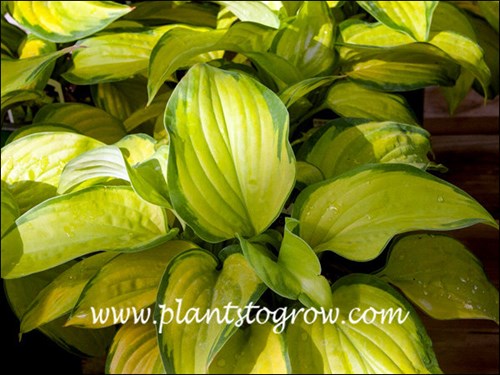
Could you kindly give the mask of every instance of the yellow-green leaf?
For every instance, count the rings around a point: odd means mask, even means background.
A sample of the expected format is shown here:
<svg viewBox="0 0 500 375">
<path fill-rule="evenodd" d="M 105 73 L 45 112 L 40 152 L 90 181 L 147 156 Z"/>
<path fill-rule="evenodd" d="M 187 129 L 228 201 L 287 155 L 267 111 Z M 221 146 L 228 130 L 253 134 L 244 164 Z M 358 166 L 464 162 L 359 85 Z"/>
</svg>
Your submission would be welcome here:
<svg viewBox="0 0 500 375">
<path fill-rule="evenodd" d="M 125 120 L 136 111 L 145 107 L 147 100 L 147 78 L 140 76 L 136 76 L 132 78 L 117 82 L 101 83 L 92 86 L 92 97 L 95 105 L 115 117 L 123 121 Z"/>
<path fill-rule="evenodd" d="M 18 50 L 18 54 L 20 59 L 28 58 L 42 55 L 54 52 L 57 50 L 55 43 L 50 42 L 40 38 L 32 34 L 28 34 L 21 44 L 19 46 Z M 49 69 L 50 74 L 52 69 Z"/>
<path fill-rule="evenodd" d="M 134 9 L 128 6 L 109 1 L 8 1 L 8 10 L 11 16 L 22 26 L 39 37 L 54 42 L 63 43 L 77 40 L 92 34 L 103 29 L 108 25 L 115 20 Z"/>
<path fill-rule="evenodd" d="M 440 1 L 435 10 L 432 20 L 430 32 L 433 33 L 438 33 L 444 31 L 453 32 L 461 35 L 474 41 L 476 41 L 476 33 L 475 28 L 471 23 L 465 13 L 449 2 Z"/>
<path fill-rule="evenodd" d="M 280 27 L 280 21 L 278 16 L 266 5 L 262 2 L 258 1 L 213 1 L 216 3 L 226 8 L 239 18 L 242 22 L 251 22 L 277 29 Z"/>
<path fill-rule="evenodd" d="M 33 123 L 46 122 L 57 123 L 72 127 L 80 133 L 87 136 L 108 144 L 116 142 L 126 135 L 126 132 L 122 122 L 117 118 L 99 108 L 82 103 L 54 103 L 42 107 L 37 113 L 33 120 Z"/>
<path fill-rule="evenodd" d="M 280 98 L 287 107 L 288 108 L 292 106 L 296 102 L 319 87 L 330 84 L 340 77 L 334 76 L 328 76 L 324 77 L 311 78 L 301 81 L 289 87 L 288 87 L 279 94 Z"/>
<path fill-rule="evenodd" d="M 2 180 L 1 197 L 1 236 L 3 237 L 4 233 L 14 224 L 16 219 L 20 216 L 20 213 L 18 205 L 13 196 L 8 189 L 4 187 L 3 181 Z"/>
<path fill-rule="evenodd" d="M 165 1 L 148 1 L 144 2 L 138 2 L 134 3 L 134 10 L 123 17 L 126 20 L 133 20 L 145 25 L 158 25 L 171 23 L 178 24 L 184 24 L 196 26 L 202 26 L 216 28 L 219 8 L 217 5 L 206 2 L 187 2 Z"/>
<path fill-rule="evenodd" d="M 298 300 L 308 307 L 331 306 L 330 289 L 328 282 L 321 274 L 321 265 L 317 256 L 307 243 L 293 232 L 298 228 L 299 221 L 287 217 L 285 225 L 285 232 L 277 260 L 274 255 L 262 245 L 256 244 L 240 239 L 243 252 L 246 258 L 262 281 L 276 293 L 284 297 Z"/>
<path fill-rule="evenodd" d="M 64 167 L 70 160 L 86 151 L 102 146 L 101 142 L 83 135 L 66 132 L 48 132 L 29 135 L 10 143 L 1 149 L 1 178 L 8 190 L 12 193 L 22 212 L 51 197 L 55 196 L 60 176 Z"/>
<path fill-rule="evenodd" d="M 333 120 L 324 126 L 305 142 L 299 151 L 298 158 L 314 165 L 320 170 L 326 179 L 338 176 L 361 165 L 373 163 L 406 163 L 424 169 L 430 164 L 427 156 L 431 150 L 428 132 L 420 127 L 392 122 L 372 122 L 365 120 L 344 118 Z"/>
<path fill-rule="evenodd" d="M 304 1 L 298 11 L 297 15 L 291 19 L 289 23 L 282 28 L 273 41 L 273 45 L 271 51 L 284 58 L 295 66 L 302 73 L 305 78 L 309 78 L 321 75 L 331 74 L 336 58 L 333 46 L 335 38 L 335 28 L 334 19 L 331 15 L 327 4 L 323 1 Z"/>
<path fill-rule="evenodd" d="M 126 161 L 132 166 L 134 166 L 140 163 L 145 161 L 153 156 L 157 150 L 158 145 L 155 139 L 148 135 L 143 133 L 136 133 L 134 134 L 130 134 L 124 137 L 114 144 L 116 146 L 121 150 Z"/>
<path fill-rule="evenodd" d="M 243 53 L 247 51 L 255 52 L 266 51 L 269 47 L 275 31 L 257 24 L 243 22 L 237 24 L 226 30 L 215 30 L 204 28 L 176 28 L 165 33 L 160 39 L 152 51 L 149 66 L 148 88 L 149 102 L 151 102 L 164 82 L 179 68 L 192 65 L 197 61 L 193 59 L 201 54 L 214 51 L 225 50 Z M 184 48 L 187 44 L 191 48 Z"/>
<path fill-rule="evenodd" d="M 22 102 L 35 101 L 46 104 L 52 100 L 42 91 L 40 90 L 15 90 L 1 96 L 1 114 L 4 119 L 5 114 L 9 108 L 13 107 L 18 104 Z"/>
<path fill-rule="evenodd" d="M 300 189 L 304 188 L 304 187 L 324 180 L 325 178 L 323 174 L 319 168 L 312 164 L 304 161 L 298 160 L 296 163 L 296 187 Z"/>
<path fill-rule="evenodd" d="M 289 362 L 285 348 L 286 344 L 282 334 L 278 334 L 273 331 L 273 326 L 269 323 L 264 324 L 254 324 L 242 329 L 238 329 L 215 357 L 210 366 L 209 373 L 214 374 L 283 374 L 290 373 Z"/>
<path fill-rule="evenodd" d="M 264 290 L 263 284 L 241 254 L 237 253 L 228 256 L 221 266 L 216 258 L 210 253 L 203 250 L 192 250 L 183 253 L 172 260 L 161 282 L 155 312 L 155 320 L 158 325 L 160 353 L 167 373 L 207 373 L 210 363 L 220 349 L 229 339 L 236 329 L 237 321 L 247 316 L 249 311 L 246 307 L 250 302 L 254 302 L 260 297 Z M 225 306 L 234 306 L 226 310 Z"/>
<path fill-rule="evenodd" d="M 432 20 L 433 13 L 439 1 L 356 1 L 359 5 L 379 21 L 394 29 L 405 33 L 412 37 L 417 41 L 427 41 Z"/>
<path fill-rule="evenodd" d="M 192 243 L 185 241 L 170 241 L 155 248 L 137 253 L 121 254 L 105 264 L 86 285 L 66 324 L 90 328 L 110 326 L 118 323 L 113 320 L 114 315 L 113 310 L 117 312 L 134 310 L 138 313 L 154 303 L 162 276 L 170 261 L 177 255 L 183 252 L 198 247 Z M 95 321 L 95 314 L 102 310 L 102 318 L 111 317 L 106 321 Z M 132 318 L 128 311 L 122 315 L 122 319 Z M 147 319 L 146 314 L 142 318 Z M 152 315 L 152 310 L 148 313 Z"/>
<path fill-rule="evenodd" d="M 295 159 L 288 140 L 288 114 L 285 107 L 278 97 L 267 88 L 246 75 L 225 71 L 202 64 L 193 67 L 177 86 L 168 103 L 165 115 L 165 123 L 171 138 L 167 178 L 171 200 L 176 213 L 203 239 L 214 242 L 234 237 L 238 234 L 244 237 L 251 237 L 264 231 L 280 213 L 294 184 L 295 174 Z"/>
<path fill-rule="evenodd" d="M 19 217 L 2 239 L 2 278 L 15 278 L 41 271 L 55 266 L 80 256 L 101 250 L 134 251 L 146 249 L 167 241 L 177 233 L 176 229 L 168 230 L 166 211 L 159 207 L 146 202 L 137 195 L 131 188 L 123 186 L 97 186 L 73 193 L 49 199 Z"/>
<path fill-rule="evenodd" d="M 108 182 L 113 179 L 119 179 L 129 182 L 137 194 L 150 203 L 164 207 L 171 208 L 166 177 L 168 154 L 168 146 L 164 145 L 160 147 L 151 155 L 144 160 L 132 166 L 131 152 L 118 145 L 103 146 L 80 155 L 70 161 L 65 167 L 60 177 L 58 192 L 63 193 L 80 190 L 95 185 Z M 133 154 L 139 154 L 135 150 Z M 134 138 L 140 139 L 135 135 Z"/>
<path fill-rule="evenodd" d="M 480 262 L 463 244 L 453 238 L 441 235 L 425 235 L 417 234 L 404 237 L 397 242 L 391 249 L 387 265 L 378 275 L 399 288 L 410 299 L 433 318 L 440 319 L 474 319 L 481 318 L 494 320 L 498 325 L 499 319 L 499 292 L 488 280 Z"/>
<path fill-rule="evenodd" d="M 500 80 L 499 75 L 499 50 L 498 33 L 493 30 L 484 20 L 470 16 L 468 18 L 478 32 L 478 43 L 483 50 L 484 54 L 484 59 L 490 70 L 491 74 L 491 84 L 487 94 L 489 98 L 493 98 L 499 94 L 499 84 Z"/>
<path fill-rule="evenodd" d="M 315 320 L 305 319 L 306 314 L 299 314 L 297 320 L 287 328 L 286 338 L 292 373 L 357 374 L 441 373 L 433 350 L 431 341 L 417 315 L 409 303 L 387 284 L 374 276 L 357 274 L 347 276 L 336 282 L 332 288 L 332 297 L 335 309 L 331 311 L 327 310 Z M 333 319 L 324 318 L 328 312 Z"/>
<path fill-rule="evenodd" d="M 370 23 L 355 19 L 348 19 L 340 24 L 339 27 L 340 35 L 344 43 L 364 45 L 371 46 L 388 47 L 413 43 L 414 39 L 410 36 L 404 33 L 389 27 L 382 23 Z"/>
<path fill-rule="evenodd" d="M 498 224 L 482 206 L 465 192 L 450 184 L 412 166 L 400 164 L 381 164 L 366 166 L 354 169 L 335 178 L 310 186 L 302 191 L 295 203 L 293 217 L 300 219 L 300 235 L 316 252 L 330 250 L 348 259 L 359 261 L 367 261 L 374 258 L 380 254 L 390 239 L 396 234 L 416 230 L 451 230 L 467 227 L 478 223 L 482 223 L 498 228 Z"/>
<path fill-rule="evenodd" d="M 11 133 L 5 142 L 5 145 L 29 135 L 38 133 L 49 132 L 67 132 L 80 134 L 77 130 L 65 125 L 49 123 L 45 122 L 35 124 L 22 126 Z"/>
<path fill-rule="evenodd" d="M 25 32 L 20 29 L 16 26 L 10 23 L 2 16 L 0 20 L 1 22 L 1 52 L 2 56 L 8 56 L 14 58 L 18 57 L 17 54 L 18 48 L 26 36 Z M 3 7 L 5 3 L 2 3 L 2 7 Z"/>
<path fill-rule="evenodd" d="M 166 374 L 162 363 L 157 340 L 157 329 L 152 323 L 142 324 L 135 324 L 131 322 L 124 325 L 119 329 L 114 338 L 106 360 L 106 374 Z"/>
<path fill-rule="evenodd" d="M 278 91 L 283 91 L 287 89 L 291 86 L 297 84 L 306 79 L 300 70 L 290 62 L 284 58 L 277 55 L 271 52 L 246 52 L 245 56 L 249 58 L 257 67 L 262 72 L 269 76 L 275 84 Z"/>
<path fill-rule="evenodd" d="M 458 78 L 460 73 L 460 66 L 451 57 L 435 46 L 425 43 L 413 43 L 391 47 L 365 47 L 357 45 L 348 45 L 348 51 L 344 57 L 347 61 L 343 66 L 343 71 L 351 80 L 368 87 L 385 91 L 402 91 L 413 90 L 433 85 L 446 86 L 452 86 Z"/>
<path fill-rule="evenodd" d="M 168 142 L 168 135 L 163 124 L 163 116 L 165 108 L 172 91 L 171 89 L 167 89 L 164 93 L 157 95 L 150 104 L 139 109 L 130 115 L 130 116 L 123 122 L 128 132 L 142 124 L 146 126 L 152 123 L 154 124 L 154 138 L 159 141 Z M 161 87 L 165 88 L 166 86 Z"/>
<path fill-rule="evenodd" d="M 403 96 L 370 89 L 349 81 L 342 81 L 334 84 L 328 92 L 325 101 L 325 105 L 342 117 L 361 118 L 377 121 L 392 121 L 404 124 L 418 125 L 415 115 L 406 100 Z"/>
<path fill-rule="evenodd" d="M 94 36 L 81 40 L 76 45 L 86 46 L 77 50 L 72 56 L 73 66 L 61 75 L 71 83 L 83 85 L 118 81 L 127 79 L 136 74 L 146 74 L 152 49 L 159 39 L 166 31 L 179 26 L 173 25 L 168 25 L 150 28 L 130 29 L 121 30 Z"/>
<path fill-rule="evenodd" d="M 101 357 L 105 355 L 115 332 L 113 328 L 89 330 L 71 327 L 63 327 L 66 317 L 62 317 L 40 327 L 39 330 L 63 348 L 77 355 L 82 356 Z M 36 297 L 40 291 L 62 272 L 71 266 L 74 262 L 68 262 L 66 264 L 38 273 L 25 277 L 12 280 L 4 280 L 5 293 L 12 309 L 19 319 L 24 315 L 30 304 Z"/>
<path fill-rule="evenodd" d="M 442 31 L 435 34 L 431 34 L 431 38 L 430 43 L 437 46 L 448 54 L 464 68 L 471 72 L 478 80 L 481 84 L 485 93 L 490 82 L 491 76 L 489 69 L 484 60 L 483 52 L 480 46 L 472 40 L 457 33 L 446 31 Z"/>
<path fill-rule="evenodd" d="M 47 72 L 53 68 L 53 63 L 56 59 L 73 50 L 75 47 L 68 47 L 55 52 L 27 58 L 19 59 L 14 59 L 4 56 L 1 57 L 1 88 L 2 102 L 5 95 L 14 91 L 21 90 L 30 90 L 36 88 L 40 89 L 44 87 L 48 78 Z"/>
<path fill-rule="evenodd" d="M 498 34 L 499 30 L 499 1 L 486 1 L 482 2 L 478 2 L 479 8 L 483 16 L 494 29 Z"/>
<path fill-rule="evenodd" d="M 20 330 L 22 333 L 30 331 L 69 313 L 77 303 L 79 297 L 88 281 L 99 271 L 102 266 L 119 254 L 106 252 L 97 254 L 84 259 L 76 263 L 56 277 L 44 288 L 40 291 L 29 305 L 22 317 L 21 326 Z"/>
</svg>

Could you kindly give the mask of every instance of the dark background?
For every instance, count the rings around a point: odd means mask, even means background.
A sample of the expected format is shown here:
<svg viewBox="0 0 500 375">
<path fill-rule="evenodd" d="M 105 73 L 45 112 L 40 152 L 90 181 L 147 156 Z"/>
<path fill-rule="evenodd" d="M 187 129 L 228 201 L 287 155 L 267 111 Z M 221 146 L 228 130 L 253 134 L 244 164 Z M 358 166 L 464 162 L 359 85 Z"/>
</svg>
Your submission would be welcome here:
<svg viewBox="0 0 500 375">
<path fill-rule="evenodd" d="M 15 369 L 15 373 L 27 373 L 70 374 L 82 374 L 81 365 L 81 358 L 71 354 L 60 347 L 39 331 L 35 330 L 23 335 L 21 343 L 18 338 L 19 328 L 19 321 L 12 311 L 6 299 L 2 280 L 1 301 L 1 322 L 2 354 L 2 366 L 4 369 Z"/>
</svg>

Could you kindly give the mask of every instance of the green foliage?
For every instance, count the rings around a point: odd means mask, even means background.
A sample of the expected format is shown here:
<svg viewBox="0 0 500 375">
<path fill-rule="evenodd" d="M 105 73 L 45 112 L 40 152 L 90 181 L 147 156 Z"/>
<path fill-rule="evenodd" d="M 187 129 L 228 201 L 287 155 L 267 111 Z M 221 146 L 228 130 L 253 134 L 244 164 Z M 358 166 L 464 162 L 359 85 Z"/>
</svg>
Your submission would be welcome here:
<svg viewBox="0 0 500 375">
<path fill-rule="evenodd" d="M 145 2 L 34 2 L 2 1 L 1 78 L 2 126 L 14 128 L 1 149 L 2 272 L 10 305 L 21 321 L 20 333 L 38 329 L 62 346 L 83 356 L 105 357 L 107 373 L 440 373 L 432 344 L 411 302 L 436 319 L 489 319 L 498 323 L 498 291 L 490 284 L 477 260 L 460 242 L 441 235 L 404 233 L 452 230 L 478 224 L 499 228 L 494 218 L 472 196 L 434 175 L 447 169 L 433 160 L 429 133 L 423 129 L 403 92 L 440 85 L 452 113 L 472 88 L 488 99 L 498 95 L 498 2 L 306 1 L 276 2 L 259 1 Z M 345 264 L 332 270 L 321 254 L 328 250 L 351 262 L 384 261 L 384 267 L 371 274 L 357 274 Z M 387 324 L 381 310 L 406 315 L 404 320 Z M 331 120 L 316 126 L 316 113 L 322 112 Z M 372 322 L 361 321 L 369 311 Z M 210 323 L 198 319 L 212 315 Z"/>
</svg>

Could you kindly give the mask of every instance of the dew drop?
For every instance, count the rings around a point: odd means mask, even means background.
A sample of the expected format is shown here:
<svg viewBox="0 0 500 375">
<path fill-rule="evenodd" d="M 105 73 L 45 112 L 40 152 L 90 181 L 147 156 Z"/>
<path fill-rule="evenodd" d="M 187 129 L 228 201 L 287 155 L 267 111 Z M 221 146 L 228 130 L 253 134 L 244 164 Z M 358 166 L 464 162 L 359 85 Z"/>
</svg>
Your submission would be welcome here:
<svg viewBox="0 0 500 375">
<path fill-rule="evenodd" d="M 221 359 L 217 361 L 217 365 L 220 367 L 225 367 L 226 365 L 226 361 L 223 359 Z"/>
<path fill-rule="evenodd" d="M 333 204 L 329 206 L 328 209 L 330 211 L 336 213 L 338 210 Z"/>
<path fill-rule="evenodd" d="M 65 225 L 63 228 L 64 231 L 67 237 L 69 238 L 74 236 L 74 229 L 73 227 L 69 225 Z"/>
<path fill-rule="evenodd" d="M 437 201 L 440 203 L 444 202 L 444 198 L 442 196 L 438 196 Z"/>
<path fill-rule="evenodd" d="M 424 290 L 423 293 L 426 297 L 429 293 L 427 292 L 429 291 Z"/>
<path fill-rule="evenodd" d="M 471 304 L 467 303 L 465 303 L 464 306 L 464 308 L 468 310 L 472 310 L 473 308 L 473 306 Z"/>
</svg>

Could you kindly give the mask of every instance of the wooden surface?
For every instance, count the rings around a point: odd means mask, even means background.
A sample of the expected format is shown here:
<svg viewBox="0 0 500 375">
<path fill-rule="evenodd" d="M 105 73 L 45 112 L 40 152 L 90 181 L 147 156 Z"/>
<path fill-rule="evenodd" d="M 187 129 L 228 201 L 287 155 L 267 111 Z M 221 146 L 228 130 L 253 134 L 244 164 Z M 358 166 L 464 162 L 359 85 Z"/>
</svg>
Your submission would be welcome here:
<svg viewBox="0 0 500 375">
<path fill-rule="evenodd" d="M 437 161 L 449 168 L 448 172 L 440 176 L 464 190 L 481 203 L 494 217 L 498 222 L 500 212 L 499 207 L 499 106 L 498 97 L 484 106 L 482 98 L 474 94 L 469 95 L 458 109 L 454 117 L 448 117 L 446 105 L 437 89 L 426 89 L 424 105 L 424 127 L 430 131 L 433 148 Z M 499 327 L 494 322 L 482 320 L 461 320 L 439 321 L 428 317 L 421 312 L 422 319 L 432 340 L 441 369 L 446 373 L 479 374 L 499 374 Z M 481 261 L 489 278 L 498 290 L 499 284 L 499 232 L 495 229 L 482 225 L 477 225 L 469 228 L 446 233 L 463 242 Z"/>
</svg>

